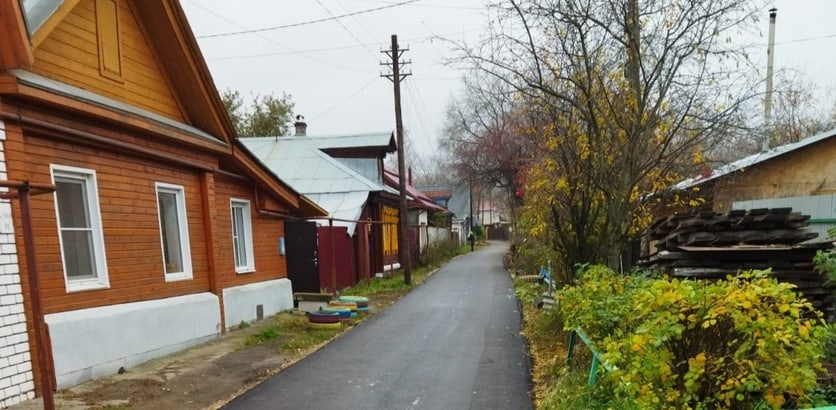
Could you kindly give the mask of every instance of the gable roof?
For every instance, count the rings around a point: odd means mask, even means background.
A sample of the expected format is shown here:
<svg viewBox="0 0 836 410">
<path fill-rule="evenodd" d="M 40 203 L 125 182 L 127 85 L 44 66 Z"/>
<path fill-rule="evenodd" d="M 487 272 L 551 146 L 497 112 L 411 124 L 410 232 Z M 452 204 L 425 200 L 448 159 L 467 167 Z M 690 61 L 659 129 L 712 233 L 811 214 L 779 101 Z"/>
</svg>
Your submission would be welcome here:
<svg viewBox="0 0 836 410">
<path fill-rule="evenodd" d="M 359 137 L 357 141 L 352 141 L 353 136 L 344 136 L 329 138 L 302 136 L 304 137 L 246 137 L 238 140 L 269 169 L 296 191 L 303 194 L 328 212 L 330 218 L 341 219 L 333 221 L 336 226 L 344 226 L 348 228 L 349 234 L 353 234 L 358 220 L 370 194 L 374 192 L 384 192 L 397 195 L 397 191 L 365 177 L 323 151 L 335 145 L 339 148 L 354 147 L 376 147 L 369 142 L 379 143 L 382 139 Z"/>
<path fill-rule="evenodd" d="M 82 0 L 0 0 L 0 94 L 9 94 L 57 107 L 123 127 L 128 127 L 165 137 L 170 141 L 204 149 L 214 153 L 221 163 L 242 171 L 261 188 L 304 216 L 323 216 L 325 211 L 290 187 L 245 150 L 237 148 L 236 134 L 201 52 L 178 0 L 125 0 L 118 3 L 128 8 L 138 25 L 142 37 L 159 60 L 170 63 L 159 65 L 176 99 L 182 102 L 183 120 L 169 118 L 122 101 L 118 101 L 87 89 L 27 71 L 34 63 L 34 50 L 69 16 Z M 24 121 L 20 114 L 6 113 Z"/>
<path fill-rule="evenodd" d="M 429 197 L 426 194 L 407 182 L 406 187 L 407 195 L 412 198 L 409 202 L 409 207 L 422 209 L 439 212 L 448 212 L 447 209 L 437 204 Z M 388 186 L 398 190 L 400 183 L 398 174 L 393 171 L 384 168 L 384 179 Z"/>
<path fill-rule="evenodd" d="M 227 114 L 205 61 L 182 8 L 177 0 L 125 0 L 142 28 L 143 34 L 152 45 L 160 60 L 175 63 L 165 64 L 161 67 L 170 81 L 170 85 L 181 100 L 189 102 L 181 105 L 190 124 L 226 142 L 231 141 L 236 135 L 232 123 Z M 30 43 L 30 37 L 35 49 L 67 17 L 80 2 L 80 0 L 25 0 L 21 16 L 28 26 L 26 38 L 10 37 L 12 47 L 22 47 L 14 44 L 21 42 Z M 5 15 L 10 3 L 18 3 L 14 0 L 0 1 L 0 25 L 8 24 L 13 21 Z M 0 69 L 27 68 L 25 61 L 18 61 L 13 64 L 1 64 Z M 12 5 L 12 12 L 16 8 Z"/>
<path fill-rule="evenodd" d="M 447 210 L 452 213 L 455 219 L 461 220 L 467 218 L 470 214 L 470 190 L 468 184 L 461 184 L 451 186 L 439 185 L 416 187 L 421 191 L 433 198 L 447 198 Z"/>
<path fill-rule="evenodd" d="M 704 175 L 699 175 L 682 181 L 674 185 L 671 189 L 678 190 L 683 190 L 723 177 L 736 171 L 740 171 L 800 149 L 820 142 L 836 136 L 836 128 L 801 140 L 796 142 L 780 146 L 761 152 L 751 155 L 712 170 L 710 174 Z"/>
<path fill-rule="evenodd" d="M 354 134 L 326 135 L 319 136 L 315 135 L 297 136 L 281 137 L 279 138 L 290 140 L 298 139 L 301 140 L 310 140 L 306 143 L 321 149 L 373 149 L 388 152 L 394 152 L 397 148 L 393 132 L 389 131 L 362 133 Z"/>
</svg>

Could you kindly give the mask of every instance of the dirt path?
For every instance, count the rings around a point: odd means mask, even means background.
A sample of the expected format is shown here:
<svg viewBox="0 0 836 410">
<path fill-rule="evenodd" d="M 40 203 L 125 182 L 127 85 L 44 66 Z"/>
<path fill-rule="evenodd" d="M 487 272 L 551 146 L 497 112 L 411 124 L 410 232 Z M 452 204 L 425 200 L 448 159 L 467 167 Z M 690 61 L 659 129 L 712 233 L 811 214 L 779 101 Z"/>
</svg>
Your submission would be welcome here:
<svg viewBox="0 0 836 410">
<path fill-rule="evenodd" d="M 316 335 L 324 340 L 305 338 L 305 319 L 303 315 L 284 313 L 255 323 L 244 329 L 230 331 L 224 336 L 188 350 L 142 364 L 121 374 L 92 381 L 56 394 L 56 409 L 211 409 L 218 408 L 233 398 L 313 352 L 343 332 L 352 330 L 357 324 L 345 327 L 343 331 Z M 375 295 L 370 299 L 370 315 L 377 313 L 401 297 L 404 292 L 392 292 Z M 10 409 L 40 409 L 43 405 L 39 397 L 12 407 Z M 278 334 L 275 338 L 254 344 L 254 337 L 270 329 L 274 326 Z"/>
</svg>

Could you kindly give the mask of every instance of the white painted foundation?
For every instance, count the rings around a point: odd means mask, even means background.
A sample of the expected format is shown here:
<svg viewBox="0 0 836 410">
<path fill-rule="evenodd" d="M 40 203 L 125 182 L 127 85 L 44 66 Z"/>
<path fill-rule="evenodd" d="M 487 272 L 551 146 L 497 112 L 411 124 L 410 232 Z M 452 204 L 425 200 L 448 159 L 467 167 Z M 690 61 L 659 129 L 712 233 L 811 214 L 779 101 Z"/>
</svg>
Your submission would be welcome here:
<svg viewBox="0 0 836 410">
<path fill-rule="evenodd" d="M 281 311 L 293 308 L 293 299 L 291 283 L 287 278 L 279 279 L 223 289 L 225 321 L 227 328 L 233 328 L 243 321 L 248 323 L 256 320 L 257 305 L 262 305 L 264 317 L 273 315 Z"/>
<path fill-rule="evenodd" d="M 85 309 L 45 315 L 51 337 L 56 376 L 58 389 L 71 387 L 93 379 L 117 373 L 120 367 L 130 368 L 143 362 L 170 354 L 201 343 L 218 336 L 220 328 L 220 311 L 218 298 L 210 292 L 162 299 Z"/>
</svg>

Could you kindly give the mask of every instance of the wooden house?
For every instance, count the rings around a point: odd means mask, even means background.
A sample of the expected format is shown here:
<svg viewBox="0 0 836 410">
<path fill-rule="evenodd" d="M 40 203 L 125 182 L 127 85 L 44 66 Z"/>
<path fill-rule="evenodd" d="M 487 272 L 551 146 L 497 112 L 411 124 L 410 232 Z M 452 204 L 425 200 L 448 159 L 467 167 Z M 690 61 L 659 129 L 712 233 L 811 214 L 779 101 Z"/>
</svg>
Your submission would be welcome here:
<svg viewBox="0 0 836 410">
<path fill-rule="evenodd" d="M 398 220 L 398 191 L 387 186 L 384 182 L 383 158 L 397 149 L 392 132 L 319 136 L 307 134 L 302 127 L 294 136 L 240 138 L 245 146 L 269 168 L 296 190 L 327 211 L 328 218 L 295 222 L 287 227 L 294 240 L 287 245 L 299 247 L 297 254 L 305 256 L 288 260 L 293 269 L 291 280 L 294 284 L 294 291 L 306 292 L 333 291 L 399 266 L 397 228 Z M 325 234 L 325 230 L 334 230 L 333 234 Z M 339 259 L 350 263 L 336 263 Z"/>
<path fill-rule="evenodd" d="M 704 207 L 724 214 L 732 209 L 734 202 L 772 198 L 804 197 L 836 194 L 836 143 L 836 128 L 801 140 L 797 142 L 777 147 L 749 156 L 681 182 L 673 187 L 673 192 L 684 192 L 704 200 Z"/>
<path fill-rule="evenodd" d="M 288 186 L 240 145 L 178 0 L 0 0 L 0 137 L 6 178 L 55 185 L 55 194 L 33 197 L 31 203 L 40 280 L 40 300 L 49 329 L 50 349 L 58 389 L 68 387 L 210 339 L 233 325 L 292 307 L 292 293 L 284 254 L 279 250 L 286 218 L 322 216 L 324 211 Z M 0 330 L 0 406 L 31 397 L 41 366 L 51 365 L 34 359 L 33 320 L 28 314 L 33 296 L 27 291 L 28 279 L 20 209 L 15 202 L 0 204 L 0 239 L 5 239 L 0 260 L 4 273 L 0 277 L 0 316 L 11 318 Z"/>
<path fill-rule="evenodd" d="M 411 169 L 408 169 L 406 181 L 406 191 L 408 198 L 407 204 L 410 253 L 414 265 L 426 254 L 430 245 L 450 240 L 450 214 L 448 210 L 435 202 L 428 196 L 413 185 Z M 398 190 L 400 185 L 399 176 L 395 171 L 384 169 L 384 179 L 388 187 Z"/>
</svg>

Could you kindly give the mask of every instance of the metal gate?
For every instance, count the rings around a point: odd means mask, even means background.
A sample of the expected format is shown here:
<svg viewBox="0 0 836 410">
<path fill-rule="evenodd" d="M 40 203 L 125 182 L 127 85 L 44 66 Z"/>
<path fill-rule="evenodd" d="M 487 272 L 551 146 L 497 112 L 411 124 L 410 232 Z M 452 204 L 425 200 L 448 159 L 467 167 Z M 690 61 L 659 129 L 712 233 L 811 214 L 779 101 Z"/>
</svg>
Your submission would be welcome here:
<svg viewBox="0 0 836 410">
<path fill-rule="evenodd" d="M 317 228 L 315 222 L 291 221 L 285 221 L 285 243 L 288 278 L 291 282 L 294 292 L 320 292 L 320 285 L 318 263 L 318 251 Z"/>
</svg>

